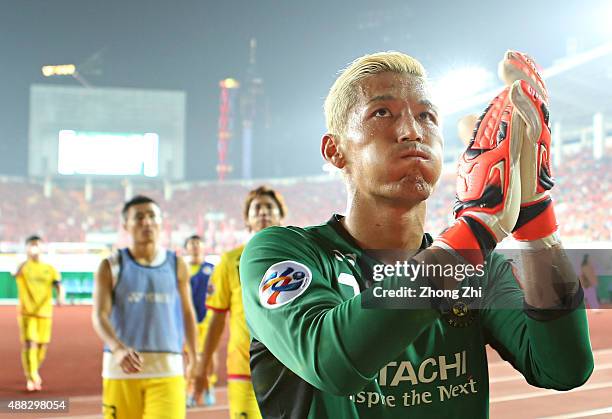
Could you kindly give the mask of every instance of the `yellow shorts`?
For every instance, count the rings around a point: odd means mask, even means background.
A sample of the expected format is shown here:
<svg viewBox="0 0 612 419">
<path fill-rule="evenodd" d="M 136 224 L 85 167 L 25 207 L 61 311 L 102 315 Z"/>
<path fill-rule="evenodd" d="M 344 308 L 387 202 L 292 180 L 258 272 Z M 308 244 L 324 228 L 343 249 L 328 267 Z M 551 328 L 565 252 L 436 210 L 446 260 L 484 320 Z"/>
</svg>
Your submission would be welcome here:
<svg viewBox="0 0 612 419">
<path fill-rule="evenodd" d="M 20 338 L 22 343 L 26 341 L 45 344 L 50 342 L 52 327 L 52 318 L 31 317 L 33 316 L 18 315 L 18 321 L 20 332 Z"/>
<path fill-rule="evenodd" d="M 103 419 L 178 419 L 185 418 L 186 412 L 186 384 L 183 376 L 137 379 L 103 379 Z"/>
<path fill-rule="evenodd" d="M 261 414 L 258 407 L 253 387 L 251 382 L 246 380 L 228 380 L 228 385 L 227 389 L 228 393 L 228 399 L 230 411 L 230 419 L 251 419 L 262 418 Z"/>
</svg>

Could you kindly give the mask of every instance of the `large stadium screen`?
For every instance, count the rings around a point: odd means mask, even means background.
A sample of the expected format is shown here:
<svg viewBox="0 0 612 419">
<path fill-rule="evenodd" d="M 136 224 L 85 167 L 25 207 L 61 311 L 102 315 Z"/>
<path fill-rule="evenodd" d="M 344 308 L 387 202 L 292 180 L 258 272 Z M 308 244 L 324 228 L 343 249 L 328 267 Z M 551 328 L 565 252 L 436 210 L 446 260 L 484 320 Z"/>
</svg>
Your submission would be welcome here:
<svg viewBox="0 0 612 419">
<path fill-rule="evenodd" d="M 153 177 L 158 176 L 158 160 L 159 136 L 155 133 L 111 133 L 65 130 L 61 130 L 59 134 L 58 157 L 58 173 L 62 175 L 129 175 Z"/>
</svg>

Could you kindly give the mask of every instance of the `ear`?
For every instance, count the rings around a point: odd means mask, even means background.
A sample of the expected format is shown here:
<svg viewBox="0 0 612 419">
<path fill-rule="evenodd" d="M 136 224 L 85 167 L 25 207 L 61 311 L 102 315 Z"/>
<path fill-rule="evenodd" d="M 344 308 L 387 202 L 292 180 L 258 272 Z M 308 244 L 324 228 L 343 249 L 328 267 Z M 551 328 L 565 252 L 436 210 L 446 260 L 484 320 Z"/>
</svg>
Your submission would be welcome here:
<svg viewBox="0 0 612 419">
<path fill-rule="evenodd" d="M 338 137 L 331 134 L 327 133 L 322 137 L 321 148 L 321 152 L 324 159 L 328 162 L 334 166 L 339 169 L 343 169 L 345 167 L 346 163 L 345 159 L 340 149 L 340 143 Z"/>
</svg>

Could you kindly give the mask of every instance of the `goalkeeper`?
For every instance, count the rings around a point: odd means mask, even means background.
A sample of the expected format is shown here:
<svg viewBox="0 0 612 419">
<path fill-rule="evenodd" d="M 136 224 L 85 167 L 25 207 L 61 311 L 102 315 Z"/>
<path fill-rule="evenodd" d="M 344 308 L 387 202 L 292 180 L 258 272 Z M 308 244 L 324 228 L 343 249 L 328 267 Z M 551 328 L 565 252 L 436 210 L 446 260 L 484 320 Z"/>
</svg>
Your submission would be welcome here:
<svg viewBox="0 0 612 419">
<path fill-rule="evenodd" d="M 424 232 L 427 200 L 440 176 L 443 145 L 438 111 L 430 98 L 425 71 L 419 62 L 403 53 L 385 52 L 360 57 L 345 69 L 331 88 L 324 105 L 328 132 L 322 138 L 321 150 L 325 160 L 341 171 L 349 194 L 345 216 L 333 215 L 326 224 L 305 228 L 267 228 L 250 240 L 240 261 L 240 271 L 247 322 L 251 332 L 251 368 L 253 385 L 263 418 L 397 418 L 401 417 L 488 418 L 488 373 L 485 346 L 489 344 L 534 386 L 566 390 L 582 385 L 592 373 L 593 362 L 582 290 L 559 240 L 551 197 L 550 144 L 546 88 L 529 57 L 516 52 L 507 52 L 499 68 L 507 87 L 495 97 L 479 118 L 471 141 L 459 160 L 454 223 L 435 238 Z M 482 269 L 482 275 L 471 275 L 462 281 L 439 274 L 406 278 L 375 267 L 403 262 L 418 266 L 470 266 Z M 511 235 L 522 247 L 522 273 L 520 286 L 509 263 L 493 250 L 500 241 Z M 477 303 L 438 297 L 456 289 L 481 291 Z M 399 304 L 378 297 L 400 292 L 407 297 Z M 387 275 L 374 281 L 374 269 Z M 419 290 L 436 291 L 419 298 Z M 391 249 L 383 252 L 367 249 Z"/>
</svg>

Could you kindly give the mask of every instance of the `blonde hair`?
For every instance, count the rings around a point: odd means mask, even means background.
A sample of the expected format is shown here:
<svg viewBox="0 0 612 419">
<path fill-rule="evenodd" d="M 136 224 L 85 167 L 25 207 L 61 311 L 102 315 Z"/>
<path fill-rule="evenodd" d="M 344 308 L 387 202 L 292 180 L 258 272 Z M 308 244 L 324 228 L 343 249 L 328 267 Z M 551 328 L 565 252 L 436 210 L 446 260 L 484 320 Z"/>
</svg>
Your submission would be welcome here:
<svg viewBox="0 0 612 419">
<path fill-rule="evenodd" d="M 413 57 L 394 51 L 387 51 L 366 55 L 356 59 L 343 70 L 332 86 L 325 100 L 324 109 L 327 129 L 329 133 L 336 135 L 344 135 L 346 127 L 348 113 L 356 103 L 358 98 L 356 86 L 359 81 L 369 76 L 385 72 L 392 72 L 402 74 L 407 74 L 425 78 L 427 73 L 421 63 Z"/>
</svg>

